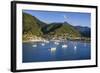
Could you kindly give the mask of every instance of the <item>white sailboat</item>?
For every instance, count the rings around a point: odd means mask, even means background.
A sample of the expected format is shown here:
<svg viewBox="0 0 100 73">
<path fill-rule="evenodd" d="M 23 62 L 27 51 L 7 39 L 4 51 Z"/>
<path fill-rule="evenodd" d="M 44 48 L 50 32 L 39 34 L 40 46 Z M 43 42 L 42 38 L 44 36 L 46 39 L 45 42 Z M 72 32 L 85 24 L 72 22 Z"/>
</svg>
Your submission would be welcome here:
<svg viewBox="0 0 100 73">
<path fill-rule="evenodd" d="M 33 45 L 31 46 L 33 47 L 37 47 L 37 45 L 35 44 Z"/>
<path fill-rule="evenodd" d="M 58 42 L 54 42 L 55 45 L 59 45 L 59 43 Z"/>
<path fill-rule="evenodd" d="M 77 50 L 77 46 L 74 46 L 74 50 L 76 51 Z"/>
<path fill-rule="evenodd" d="M 45 43 L 41 43 L 42 46 L 45 46 Z"/>
<path fill-rule="evenodd" d="M 65 44 L 61 46 L 63 47 L 61 48 L 65 48 L 69 47 Z"/>
<path fill-rule="evenodd" d="M 46 43 L 49 43 L 49 41 L 47 40 L 43 41 Z"/>
<path fill-rule="evenodd" d="M 56 51 L 56 47 L 53 47 L 50 49 L 51 51 L 52 52 Z"/>
</svg>

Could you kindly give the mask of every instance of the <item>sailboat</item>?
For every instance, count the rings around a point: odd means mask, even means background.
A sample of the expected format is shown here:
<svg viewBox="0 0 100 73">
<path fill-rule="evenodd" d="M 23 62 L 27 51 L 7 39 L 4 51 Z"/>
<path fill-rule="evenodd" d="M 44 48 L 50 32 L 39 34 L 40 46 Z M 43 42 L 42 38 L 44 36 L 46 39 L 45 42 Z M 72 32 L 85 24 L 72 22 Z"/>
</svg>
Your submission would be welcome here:
<svg viewBox="0 0 100 73">
<path fill-rule="evenodd" d="M 65 44 L 61 46 L 63 47 L 61 48 L 65 48 L 69 47 Z"/>
<path fill-rule="evenodd" d="M 76 51 L 77 50 L 77 46 L 74 46 L 74 50 Z"/>
<path fill-rule="evenodd" d="M 51 51 L 52 52 L 56 51 L 56 47 L 53 47 L 50 49 Z"/>
<path fill-rule="evenodd" d="M 33 47 L 37 47 L 37 45 L 35 44 L 33 45 L 31 46 Z"/>
<path fill-rule="evenodd" d="M 58 42 L 54 42 L 55 45 L 59 45 L 59 43 Z"/>
<path fill-rule="evenodd" d="M 44 44 L 46 43 L 41 43 L 42 46 L 46 45 Z"/>
<path fill-rule="evenodd" d="M 43 41 L 46 43 L 49 43 L 49 41 L 47 40 Z"/>
</svg>

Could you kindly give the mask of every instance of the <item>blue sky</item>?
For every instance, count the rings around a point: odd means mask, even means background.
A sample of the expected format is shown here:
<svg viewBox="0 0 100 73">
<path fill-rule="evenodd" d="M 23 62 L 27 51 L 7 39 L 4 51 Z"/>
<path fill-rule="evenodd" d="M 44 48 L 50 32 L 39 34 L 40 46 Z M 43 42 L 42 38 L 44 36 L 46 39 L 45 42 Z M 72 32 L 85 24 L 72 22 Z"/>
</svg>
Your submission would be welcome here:
<svg viewBox="0 0 100 73">
<path fill-rule="evenodd" d="M 23 10 L 24 13 L 32 14 L 31 15 L 36 17 L 40 20 L 46 23 L 60 22 L 67 22 L 74 26 L 85 26 L 90 27 L 91 25 L 91 14 L 90 13 L 86 13 L 72 12 L 63 12 L 49 11 L 43 11 L 29 10 Z"/>
</svg>

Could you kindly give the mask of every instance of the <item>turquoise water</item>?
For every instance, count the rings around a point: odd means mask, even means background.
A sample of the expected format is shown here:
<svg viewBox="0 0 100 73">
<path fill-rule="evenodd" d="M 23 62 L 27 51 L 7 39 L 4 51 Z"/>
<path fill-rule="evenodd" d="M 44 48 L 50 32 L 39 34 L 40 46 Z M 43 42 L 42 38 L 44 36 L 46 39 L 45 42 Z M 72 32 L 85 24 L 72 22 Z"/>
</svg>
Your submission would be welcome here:
<svg viewBox="0 0 100 73">
<path fill-rule="evenodd" d="M 47 43 L 41 42 L 33 43 L 31 42 L 23 43 L 23 49 L 22 53 L 23 55 L 22 54 L 23 60 L 22 58 L 23 63 L 34 62 L 40 62 L 55 61 L 62 61 L 67 60 L 65 61 L 70 60 L 84 60 L 91 59 L 91 47 L 90 43 L 81 41 L 71 41 L 57 42 L 51 41 Z"/>
</svg>

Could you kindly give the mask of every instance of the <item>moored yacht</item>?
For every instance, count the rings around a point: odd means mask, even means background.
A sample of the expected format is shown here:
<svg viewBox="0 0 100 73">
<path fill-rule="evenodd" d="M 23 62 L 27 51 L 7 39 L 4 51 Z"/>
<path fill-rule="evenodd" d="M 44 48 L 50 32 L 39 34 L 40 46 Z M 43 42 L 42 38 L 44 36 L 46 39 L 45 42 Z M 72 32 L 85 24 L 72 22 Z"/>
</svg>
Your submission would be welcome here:
<svg viewBox="0 0 100 73">
<path fill-rule="evenodd" d="M 31 46 L 33 47 L 37 47 L 37 45 L 35 44 L 33 45 Z"/>
<path fill-rule="evenodd" d="M 61 46 L 63 47 L 61 48 L 65 48 L 69 47 L 65 44 Z"/>
</svg>

